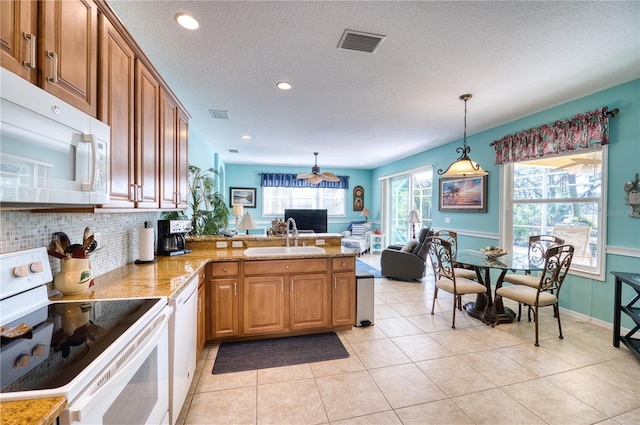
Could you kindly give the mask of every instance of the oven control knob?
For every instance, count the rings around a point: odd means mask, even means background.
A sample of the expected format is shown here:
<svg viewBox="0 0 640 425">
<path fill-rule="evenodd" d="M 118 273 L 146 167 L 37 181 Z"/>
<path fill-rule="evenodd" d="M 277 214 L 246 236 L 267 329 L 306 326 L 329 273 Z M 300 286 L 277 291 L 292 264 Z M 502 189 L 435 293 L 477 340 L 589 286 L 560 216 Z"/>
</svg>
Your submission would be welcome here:
<svg viewBox="0 0 640 425">
<path fill-rule="evenodd" d="M 29 265 L 29 268 L 32 273 L 40 273 L 44 271 L 43 265 L 41 261 L 36 261 L 38 262 L 34 262 Z"/>
<path fill-rule="evenodd" d="M 46 348 L 44 344 L 38 344 L 34 346 L 32 350 L 32 355 L 36 357 L 40 357 L 45 355 L 45 350 Z"/>
<path fill-rule="evenodd" d="M 22 354 L 16 359 L 15 366 L 18 367 L 25 367 L 29 366 L 30 362 L 30 356 L 27 354 Z"/>
<path fill-rule="evenodd" d="M 28 275 L 28 271 L 26 266 L 24 265 L 20 265 L 22 266 L 16 266 L 13 270 L 12 272 L 14 277 L 19 278 L 25 277 Z"/>
</svg>

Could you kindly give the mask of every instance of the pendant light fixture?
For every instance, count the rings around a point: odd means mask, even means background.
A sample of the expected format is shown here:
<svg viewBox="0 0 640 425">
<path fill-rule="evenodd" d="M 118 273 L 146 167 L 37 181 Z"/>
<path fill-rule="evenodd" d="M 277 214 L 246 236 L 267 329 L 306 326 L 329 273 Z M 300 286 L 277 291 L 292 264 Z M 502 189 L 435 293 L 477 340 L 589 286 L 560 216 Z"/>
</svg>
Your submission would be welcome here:
<svg viewBox="0 0 640 425">
<path fill-rule="evenodd" d="M 467 102 L 472 96 L 472 94 L 464 94 L 459 97 L 459 99 L 465 101 L 464 129 L 463 147 L 456 148 L 456 151 L 462 155 L 444 171 L 441 169 L 438 170 L 438 174 L 444 177 L 460 177 L 464 178 L 471 177 L 476 177 L 488 175 L 477 162 L 471 160 L 468 155 L 470 152 L 470 148 L 467 144 L 466 139 L 466 134 L 467 124 L 466 120 L 467 116 Z"/>
</svg>

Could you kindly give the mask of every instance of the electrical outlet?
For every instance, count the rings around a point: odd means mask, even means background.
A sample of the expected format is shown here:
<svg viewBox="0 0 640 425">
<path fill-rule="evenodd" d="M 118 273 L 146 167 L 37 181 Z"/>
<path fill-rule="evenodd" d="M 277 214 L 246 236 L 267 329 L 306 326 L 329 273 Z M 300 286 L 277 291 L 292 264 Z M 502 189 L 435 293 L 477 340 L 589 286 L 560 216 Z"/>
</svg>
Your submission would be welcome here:
<svg viewBox="0 0 640 425">
<path fill-rule="evenodd" d="M 444 221 L 446 225 L 447 224 L 451 224 L 451 218 L 449 217 L 445 217 Z"/>
<path fill-rule="evenodd" d="M 101 237 L 101 233 L 99 232 L 94 232 L 94 241 L 95 241 L 97 245 L 95 250 L 99 250 L 102 248 Z"/>
<path fill-rule="evenodd" d="M 243 246 L 243 242 L 241 241 L 232 241 L 232 247 L 235 248 L 242 248 Z"/>
<path fill-rule="evenodd" d="M 317 239 L 315 242 L 316 245 L 325 245 L 325 240 L 323 239 Z"/>
<path fill-rule="evenodd" d="M 217 241 L 216 244 L 216 248 L 221 249 L 226 249 L 227 247 L 227 242 L 225 241 Z"/>
</svg>

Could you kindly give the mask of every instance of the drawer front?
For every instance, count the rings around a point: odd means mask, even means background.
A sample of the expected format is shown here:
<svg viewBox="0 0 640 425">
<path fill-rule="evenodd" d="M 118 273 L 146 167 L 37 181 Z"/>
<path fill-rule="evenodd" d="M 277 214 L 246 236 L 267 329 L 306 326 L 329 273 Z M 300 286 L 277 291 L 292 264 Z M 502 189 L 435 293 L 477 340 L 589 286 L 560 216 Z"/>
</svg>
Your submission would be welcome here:
<svg viewBox="0 0 640 425">
<path fill-rule="evenodd" d="M 355 257 L 340 257 L 336 258 L 332 258 L 332 271 L 336 272 L 337 271 L 350 271 L 355 269 Z"/>
<path fill-rule="evenodd" d="M 320 259 L 306 259 L 284 260 L 267 260 L 245 261 L 244 266 L 244 275 L 250 275 L 277 274 L 300 273 L 312 273 L 316 272 L 327 273 L 327 261 L 324 257 Z"/>
<path fill-rule="evenodd" d="M 237 276 L 239 269 L 238 262 L 214 262 L 210 263 L 211 271 L 211 277 Z"/>
</svg>

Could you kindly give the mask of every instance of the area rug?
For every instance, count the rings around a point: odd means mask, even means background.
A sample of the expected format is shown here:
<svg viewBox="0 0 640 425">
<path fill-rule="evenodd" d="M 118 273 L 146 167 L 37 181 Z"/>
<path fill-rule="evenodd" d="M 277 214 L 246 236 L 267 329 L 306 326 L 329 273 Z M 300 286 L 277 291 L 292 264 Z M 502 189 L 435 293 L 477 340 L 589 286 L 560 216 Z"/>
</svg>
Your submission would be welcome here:
<svg viewBox="0 0 640 425">
<path fill-rule="evenodd" d="M 382 276 L 380 270 L 377 269 L 369 265 L 358 259 L 356 259 L 356 270 L 368 272 L 374 276 L 374 278 L 381 278 Z"/>
<path fill-rule="evenodd" d="M 228 343 L 221 344 L 219 348 L 212 373 L 220 374 L 286 366 L 346 358 L 350 356 L 338 337 L 334 332 L 318 334 Z"/>
</svg>

